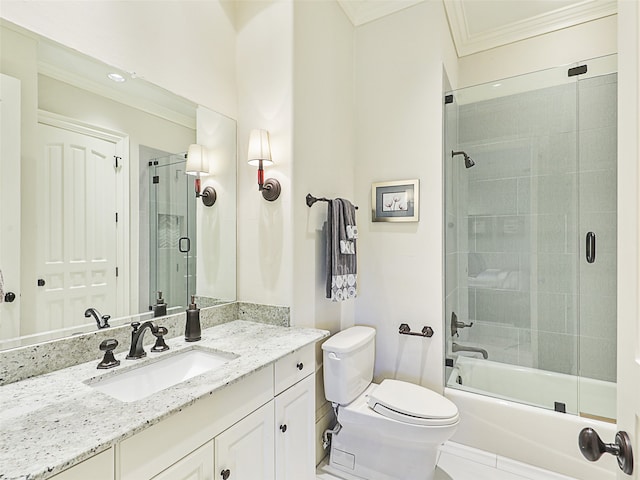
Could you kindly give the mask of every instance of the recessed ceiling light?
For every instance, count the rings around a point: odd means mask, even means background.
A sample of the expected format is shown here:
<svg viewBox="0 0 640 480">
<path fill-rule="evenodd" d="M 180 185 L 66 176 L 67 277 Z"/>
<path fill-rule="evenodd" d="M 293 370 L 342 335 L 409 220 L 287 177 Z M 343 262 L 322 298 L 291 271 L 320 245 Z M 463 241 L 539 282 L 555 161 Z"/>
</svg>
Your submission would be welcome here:
<svg viewBox="0 0 640 480">
<path fill-rule="evenodd" d="M 117 73 L 110 73 L 106 76 L 110 79 L 115 82 L 122 83 L 120 82 L 125 82 L 126 78 L 121 75 Z"/>
</svg>

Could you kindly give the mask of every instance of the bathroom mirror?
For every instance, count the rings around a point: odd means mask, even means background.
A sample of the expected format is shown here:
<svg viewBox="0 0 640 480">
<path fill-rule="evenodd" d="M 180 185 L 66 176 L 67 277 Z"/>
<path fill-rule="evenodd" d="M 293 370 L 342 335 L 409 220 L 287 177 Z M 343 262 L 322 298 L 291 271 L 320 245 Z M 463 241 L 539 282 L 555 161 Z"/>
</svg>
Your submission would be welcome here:
<svg viewBox="0 0 640 480">
<path fill-rule="evenodd" d="M 199 106 L 131 74 L 119 70 L 2 20 L 0 24 L 0 47 L 2 151 L 0 162 L 0 262 L 4 293 L 15 292 L 17 298 L 0 303 L 0 350 L 97 329 L 97 321 L 83 314 L 89 306 L 110 317 L 110 326 L 148 318 L 158 289 L 162 291 L 170 313 L 185 309 L 189 295 L 198 295 L 200 306 L 235 301 L 235 201 L 236 121 Z M 194 178 L 184 174 L 185 151 L 196 141 L 196 119 L 206 119 L 206 140 L 217 163 L 211 176 L 201 178 L 203 186 L 211 185 L 218 191 L 218 201 L 207 208 L 195 195 Z M 206 270 L 206 280 L 198 280 L 198 274 Z"/>
</svg>

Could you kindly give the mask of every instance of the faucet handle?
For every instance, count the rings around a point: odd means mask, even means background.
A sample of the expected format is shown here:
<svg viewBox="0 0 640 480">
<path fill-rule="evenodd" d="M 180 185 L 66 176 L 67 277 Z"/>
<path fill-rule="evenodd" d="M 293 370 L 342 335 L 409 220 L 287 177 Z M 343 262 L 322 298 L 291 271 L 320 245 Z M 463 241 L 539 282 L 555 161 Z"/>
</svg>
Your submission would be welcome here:
<svg viewBox="0 0 640 480">
<path fill-rule="evenodd" d="M 115 359 L 113 352 L 114 349 L 118 346 L 119 342 L 115 339 L 105 339 L 99 346 L 100 350 L 105 352 L 104 356 L 102 360 L 97 367 L 99 369 L 108 369 L 120 365 L 120 361 Z"/>
<path fill-rule="evenodd" d="M 156 337 L 156 341 L 154 345 L 151 349 L 152 352 L 159 352 L 169 350 L 169 346 L 165 343 L 164 339 L 164 335 L 168 334 L 168 329 L 165 327 L 159 326 L 156 330 L 152 330 L 152 334 Z"/>
<path fill-rule="evenodd" d="M 101 316 L 102 323 L 99 328 L 110 328 L 110 326 L 108 322 L 111 317 L 110 315 L 106 314 Z"/>
<path fill-rule="evenodd" d="M 131 323 L 131 327 L 133 328 L 133 333 L 135 333 L 138 329 L 141 323 L 136 321 Z"/>
</svg>

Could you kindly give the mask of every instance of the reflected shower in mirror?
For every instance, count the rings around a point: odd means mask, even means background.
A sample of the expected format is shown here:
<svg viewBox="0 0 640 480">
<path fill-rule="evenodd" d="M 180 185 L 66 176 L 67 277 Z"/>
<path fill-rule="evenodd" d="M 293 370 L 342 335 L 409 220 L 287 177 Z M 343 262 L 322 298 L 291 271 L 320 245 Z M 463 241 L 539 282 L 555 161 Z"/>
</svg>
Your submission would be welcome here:
<svg viewBox="0 0 640 480">
<path fill-rule="evenodd" d="M 97 329 L 96 322 L 83 316 L 88 307 L 110 316 L 109 325 L 116 326 L 131 321 L 131 316 L 146 317 L 160 289 L 168 305 L 168 313 L 185 310 L 189 295 L 214 298 L 201 302 L 206 305 L 235 300 L 235 259 L 235 229 L 236 121 L 204 108 L 159 87 L 2 20 L 0 34 L 2 89 L 2 159 L 0 163 L 0 183 L 13 186 L 0 190 L 1 205 L 0 265 L 6 290 L 17 293 L 15 302 L 0 304 L 0 350 Z M 205 118 L 207 147 L 217 154 L 217 170 L 201 181 L 215 187 L 222 198 L 204 213 L 201 202 L 196 202 L 193 178 L 186 175 L 184 153 L 190 144 L 196 143 L 196 116 Z M 207 280 L 200 282 L 196 272 L 207 270 Z M 197 242 L 204 232 L 212 242 Z M 119 73 L 121 82 L 112 81 L 113 73 Z"/>
</svg>

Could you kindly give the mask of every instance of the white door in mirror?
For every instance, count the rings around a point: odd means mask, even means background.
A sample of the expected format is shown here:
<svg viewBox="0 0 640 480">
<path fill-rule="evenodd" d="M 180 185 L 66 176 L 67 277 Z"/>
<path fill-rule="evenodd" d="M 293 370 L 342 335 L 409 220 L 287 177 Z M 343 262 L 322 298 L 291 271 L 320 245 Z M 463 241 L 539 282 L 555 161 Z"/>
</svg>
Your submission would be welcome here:
<svg viewBox="0 0 640 480">
<path fill-rule="evenodd" d="M 33 195 L 39 214 L 37 229 L 38 248 L 35 272 L 37 278 L 29 279 L 36 288 L 37 309 L 34 325 L 25 325 L 32 317 L 23 319 L 23 333 L 34 333 L 87 323 L 84 313 L 87 308 L 94 307 L 104 314 L 114 314 L 117 310 L 117 295 L 116 254 L 117 250 L 116 191 L 115 143 L 88 135 L 39 124 L 40 156 L 36 173 L 37 194 Z"/>
<path fill-rule="evenodd" d="M 21 243 L 20 206 L 20 175 L 21 159 L 20 136 L 20 81 L 12 77 L 0 73 L 0 223 L 1 227 L 0 232 L 0 296 L 0 340 L 12 338 L 20 335 L 20 247 Z M 11 291 L 17 296 L 13 301 L 4 302 L 6 296 Z"/>
</svg>

